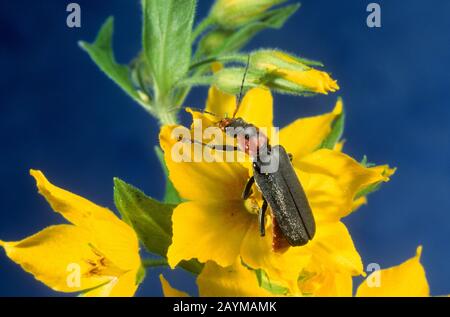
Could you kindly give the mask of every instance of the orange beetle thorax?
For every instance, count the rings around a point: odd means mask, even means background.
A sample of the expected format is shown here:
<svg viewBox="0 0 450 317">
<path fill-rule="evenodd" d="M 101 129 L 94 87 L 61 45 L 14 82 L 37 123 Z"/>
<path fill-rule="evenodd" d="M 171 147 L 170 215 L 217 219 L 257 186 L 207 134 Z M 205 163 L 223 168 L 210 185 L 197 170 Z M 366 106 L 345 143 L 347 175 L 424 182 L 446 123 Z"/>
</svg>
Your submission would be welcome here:
<svg viewBox="0 0 450 317">
<path fill-rule="evenodd" d="M 261 152 L 269 149 L 267 136 L 262 133 L 258 128 L 253 125 L 246 122 L 241 118 L 226 118 L 221 120 L 218 124 L 219 128 L 223 131 L 228 135 L 233 137 L 237 139 L 237 145 L 239 150 L 247 154 L 255 160 Z"/>
</svg>

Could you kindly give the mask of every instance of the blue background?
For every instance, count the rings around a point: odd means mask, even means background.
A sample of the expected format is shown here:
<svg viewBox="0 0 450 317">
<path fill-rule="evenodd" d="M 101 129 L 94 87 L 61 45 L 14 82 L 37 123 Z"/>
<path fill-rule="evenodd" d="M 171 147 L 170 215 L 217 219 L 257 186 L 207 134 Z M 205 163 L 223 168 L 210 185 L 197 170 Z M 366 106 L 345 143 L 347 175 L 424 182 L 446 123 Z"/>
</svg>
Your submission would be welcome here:
<svg viewBox="0 0 450 317">
<path fill-rule="evenodd" d="M 347 111 L 346 140 L 345 150 L 359 160 L 365 153 L 373 163 L 388 163 L 399 168 L 392 180 L 370 198 L 369 204 L 345 220 L 365 263 L 378 262 L 383 267 L 394 266 L 412 256 L 418 244 L 424 245 L 423 260 L 433 295 L 450 294 L 449 240 L 450 236 L 450 137 L 450 80 L 449 0 L 435 0 L 432 5 L 425 5 L 423 1 L 378 1 L 382 7 L 382 29 L 370 29 L 365 25 L 367 0 L 344 1 L 304 0 L 302 8 L 281 31 L 265 31 L 252 42 L 249 48 L 276 47 L 322 61 L 339 81 Z M 78 1 L 82 9 L 82 29 L 70 29 L 65 26 L 67 1 L 43 1 L 3 0 L 0 4 L 0 203 L 0 238 L 4 240 L 20 239 L 49 225 L 62 221 L 37 193 L 28 168 L 42 169 L 52 181 L 99 204 L 113 208 L 112 177 L 117 176 L 140 188 L 153 197 L 161 198 L 163 175 L 153 151 L 158 131 L 156 122 L 102 74 L 77 45 L 78 40 L 93 40 L 101 24 L 110 14 L 116 17 L 115 50 L 119 61 L 128 62 L 140 48 L 140 14 L 139 1 Z M 275 95 L 276 124 L 282 126 L 299 116 L 319 114 L 331 109 L 336 99 L 335 95 L 303 98 Z M 0 295 L 58 295 L 26 274 L 0 251 Z M 139 291 L 138 295 L 161 295 L 157 274 L 161 270 L 148 271 L 147 278 Z M 185 272 L 166 272 L 167 278 L 178 287 L 189 291 L 194 289 L 194 279 Z M 187 105 L 203 106 L 206 89 L 198 89 L 188 98 Z M 200 0 L 199 16 L 206 16 L 210 1 Z"/>
</svg>

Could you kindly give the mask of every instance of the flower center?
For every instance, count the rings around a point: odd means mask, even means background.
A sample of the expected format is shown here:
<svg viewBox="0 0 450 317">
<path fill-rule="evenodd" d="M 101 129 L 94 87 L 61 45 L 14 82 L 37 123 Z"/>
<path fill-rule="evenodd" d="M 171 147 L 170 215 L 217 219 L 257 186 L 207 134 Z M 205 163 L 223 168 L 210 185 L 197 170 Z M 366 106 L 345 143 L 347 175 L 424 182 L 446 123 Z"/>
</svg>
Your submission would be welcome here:
<svg viewBox="0 0 450 317">
<path fill-rule="evenodd" d="M 93 257 L 85 260 L 85 261 L 90 267 L 86 275 L 87 277 L 94 276 L 120 276 L 124 271 L 118 267 L 111 261 L 101 252 L 96 248 L 92 245 L 90 245 L 92 251 L 94 255 Z"/>
<path fill-rule="evenodd" d="M 258 214 L 260 208 L 258 204 L 258 199 L 252 195 L 248 199 L 244 200 L 244 204 L 245 208 L 249 213 L 254 214 Z"/>
</svg>

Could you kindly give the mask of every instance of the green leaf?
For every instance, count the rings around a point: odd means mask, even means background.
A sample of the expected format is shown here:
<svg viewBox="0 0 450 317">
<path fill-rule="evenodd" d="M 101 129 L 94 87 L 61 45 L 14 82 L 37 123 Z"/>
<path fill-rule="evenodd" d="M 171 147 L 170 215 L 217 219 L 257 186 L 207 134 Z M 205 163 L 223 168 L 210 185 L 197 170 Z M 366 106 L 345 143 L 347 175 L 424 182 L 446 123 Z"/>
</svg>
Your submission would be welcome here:
<svg viewBox="0 0 450 317">
<path fill-rule="evenodd" d="M 175 205 L 161 203 L 147 196 L 138 189 L 117 178 L 114 178 L 114 200 L 117 208 L 125 221 L 133 227 L 141 241 L 148 251 L 158 254 L 165 257 L 169 246 L 171 244 L 172 226 L 171 218 Z"/>
<path fill-rule="evenodd" d="M 140 240 L 148 251 L 159 255 L 166 258 L 167 250 L 172 240 L 172 221 L 171 221 L 173 210 L 177 205 L 162 203 L 145 195 L 143 192 L 131 185 L 117 178 L 114 178 L 114 198 L 115 204 L 122 217 L 136 232 Z M 182 261 L 179 266 L 186 270 L 195 274 L 199 274 L 204 266 L 194 259 L 189 261 Z"/>
<path fill-rule="evenodd" d="M 165 189 L 164 201 L 165 203 L 174 204 L 178 204 L 183 201 L 182 200 L 177 191 L 170 180 L 168 176 L 168 170 L 164 160 L 164 155 L 160 147 L 156 146 L 155 145 L 154 149 L 163 170 L 166 178 L 165 181 L 166 186 Z"/>
<path fill-rule="evenodd" d="M 265 29 L 271 28 L 272 29 L 280 29 L 289 18 L 291 16 L 302 6 L 298 3 L 267 12 L 257 21 L 255 21 L 244 26 L 231 34 L 224 40 L 222 45 L 212 53 L 216 55 L 224 53 L 231 52 L 238 50 L 247 44 L 256 34 Z"/>
<path fill-rule="evenodd" d="M 343 109 L 342 113 L 337 116 L 334 120 L 332 124 L 331 130 L 327 137 L 324 139 L 320 147 L 321 148 L 329 149 L 333 149 L 335 146 L 340 140 L 343 134 L 345 122 L 345 113 Z"/>
<path fill-rule="evenodd" d="M 159 94 L 166 94 L 171 89 L 173 84 L 184 77 L 188 71 L 191 57 L 191 40 L 192 28 L 196 4 L 196 0 L 142 0 L 143 16 L 143 44 L 144 54 L 152 72 L 154 80 L 157 85 Z"/>
<path fill-rule="evenodd" d="M 256 270 L 255 271 L 259 286 L 276 295 L 286 295 L 289 291 L 289 289 L 275 283 L 271 282 L 267 274 L 264 270 L 260 269 Z"/>
<path fill-rule="evenodd" d="M 95 41 L 91 44 L 83 41 L 79 42 L 80 47 L 87 52 L 90 57 L 103 72 L 128 94 L 132 98 L 141 105 L 148 110 L 148 104 L 141 100 L 133 85 L 130 75 L 130 71 L 128 67 L 129 66 L 118 64 L 115 60 L 112 47 L 112 39 L 114 27 L 114 21 L 113 17 L 109 17 L 103 25 L 100 30 Z"/>
</svg>

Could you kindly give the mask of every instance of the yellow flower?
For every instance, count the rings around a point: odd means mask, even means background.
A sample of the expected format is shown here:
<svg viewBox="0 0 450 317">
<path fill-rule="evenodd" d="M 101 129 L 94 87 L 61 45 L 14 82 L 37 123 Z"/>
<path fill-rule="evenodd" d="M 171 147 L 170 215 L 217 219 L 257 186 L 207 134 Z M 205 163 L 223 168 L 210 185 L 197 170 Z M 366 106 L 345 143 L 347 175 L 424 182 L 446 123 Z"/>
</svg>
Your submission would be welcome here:
<svg viewBox="0 0 450 317">
<path fill-rule="evenodd" d="M 285 2 L 287 0 L 217 0 L 211 10 L 211 17 L 215 23 L 226 29 L 235 29 L 257 18 L 263 13 L 275 5 Z"/>
<path fill-rule="evenodd" d="M 285 53 L 280 51 L 272 50 L 261 50 L 251 55 L 251 64 L 252 68 L 272 73 L 274 77 L 273 81 L 269 81 L 268 86 L 277 89 L 300 93 L 317 93 L 326 94 L 329 92 L 334 92 L 339 89 L 337 82 L 331 78 L 329 74 L 325 72 L 317 70 L 309 66 L 310 62 Z"/>
<path fill-rule="evenodd" d="M 420 261 L 422 247 L 418 247 L 414 257 L 397 266 L 377 271 L 368 276 L 364 282 L 359 286 L 356 292 L 356 297 L 423 297 L 430 296 L 429 287 L 424 269 Z M 201 296 L 230 296 L 230 289 L 237 296 L 256 296 L 255 293 L 264 296 L 263 290 L 255 284 L 255 276 L 245 276 L 246 268 L 239 264 L 235 264 L 232 268 L 222 268 L 215 265 L 210 269 L 207 264 L 197 280 Z M 352 276 L 347 273 L 333 272 L 329 270 L 316 271 L 318 267 L 314 264 L 303 270 L 298 280 L 298 291 L 284 294 L 288 296 L 349 297 L 353 296 L 352 285 Z M 236 272 L 244 271 L 244 274 L 231 274 L 229 270 Z M 307 271 L 310 267 L 314 271 Z"/>
<path fill-rule="evenodd" d="M 397 266 L 375 272 L 368 276 L 367 279 L 357 288 L 356 296 L 363 297 L 372 297 L 376 296 L 391 297 L 419 297 L 430 296 L 429 288 L 424 268 L 420 262 L 422 248 L 420 245 L 417 249 L 416 255 L 412 258 Z"/>
<path fill-rule="evenodd" d="M 54 290 L 64 292 L 82 292 L 86 296 L 133 296 L 137 288 L 139 276 L 142 272 L 139 251 L 138 239 L 132 228 L 118 218 L 109 210 L 99 206 L 83 198 L 51 184 L 40 171 L 30 170 L 31 175 L 35 178 L 39 191 L 46 199 L 54 210 L 59 213 L 72 224 L 63 224 L 48 227 L 41 231 L 20 241 L 10 242 L 0 241 L 1 245 L 9 258 L 18 264 L 26 271 L 33 274 L 35 278 Z"/>
<path fill-rule="evenodd" d="M 371 184 L 387 181 L 392 171 L 386 166 L 367 168 L 341 152 L 318 148 L 330 132 L 333 121 L 342 111 L 342 104 L 338 103 L 333 111 L 324 115 L 296 120 L 279 132 L 279 140 L 289 153 L 294 154 L 293 164 L 304 188 L 315 217 L 317 226 L 316 235 L 312 241 L 305 246 L 290 248 L 284 253 L 272 252 L 272 224 L 267 220 L 265 237 L 260 237 L 257 216 L 255 212 L 261 204 L 261 196 L 255 187 L 253 194 L 246 202 L 241 199 L 242 191 L 253 170 L 245 164 L 218 162 L 173 162 L 170 150 L 177 140 L 170 135 L 176 126 L 166 126 L 161 129 L 160 138 L 171 180 L 182 197 L 187 200 L 176 207 L 173 214 L 173 238 L 167 254 L 169 265 L 174 268 L 180 261 L 195 258 L 202 262 L 212 261 L 222 267 L 228 268 L 241 260 L 252 269 L 263 269 L 275 281 L 283 281 L 290 289 L 295 289 L 300 272 L 312 261 L 316 260 L 338 272 L 346 272 L 355 275 L 363 273 L 361 260 L 345 225 L 339 220 L 353 210 L 357 193 Z M 249 91 L 244 98 L 237 115 L 259 127 L 272 127 L 272 96 L 268 90 L 257 88 Z M 212 87 L 210 91 L 206 109 L 220 116 L 233 113 L 236 103 L 235 96 L 225 94 Z M 204 127 L 214 124 L 211 117 L 193 112 L 194 117 L 203 119 Z M 202 147 L 196 143 L 193 147 Z"/>
<path fill-rule="evenodd" d="M 237 260 L 231 267 L 224 268 L 211 261 L 208 261 L 199 275 L 197 279 L 197 283 L 200 297 L 265 297 L 274 296 L 274 294 L 260 287 L 254 271 L 245 267 Z M 160 274 L 160 280 L 164 296 L 167 297 L 185 297 L 190 296 L 186 293 L 178 290 L 172 287 L 164 277 Z"/>
</svg>

